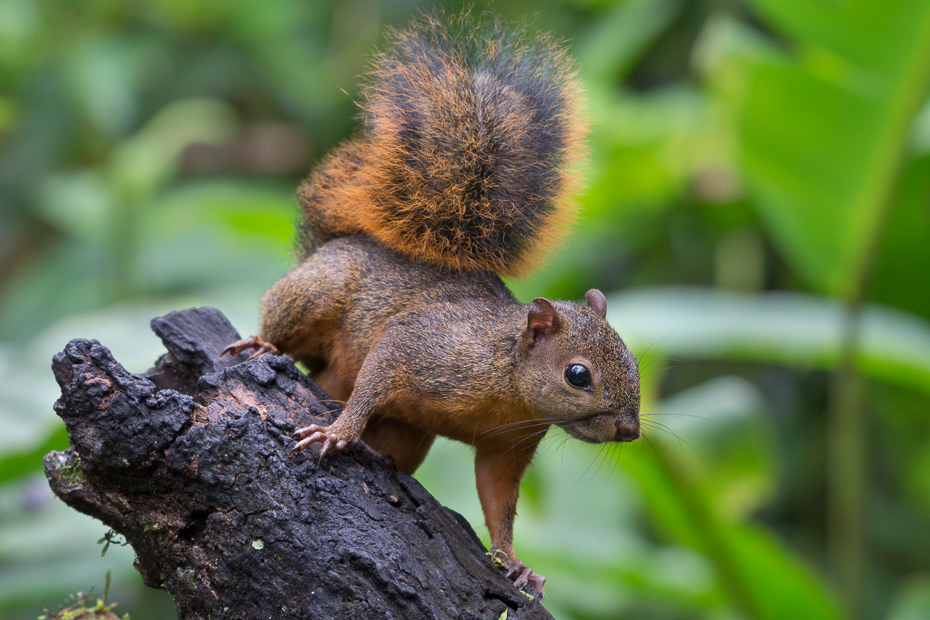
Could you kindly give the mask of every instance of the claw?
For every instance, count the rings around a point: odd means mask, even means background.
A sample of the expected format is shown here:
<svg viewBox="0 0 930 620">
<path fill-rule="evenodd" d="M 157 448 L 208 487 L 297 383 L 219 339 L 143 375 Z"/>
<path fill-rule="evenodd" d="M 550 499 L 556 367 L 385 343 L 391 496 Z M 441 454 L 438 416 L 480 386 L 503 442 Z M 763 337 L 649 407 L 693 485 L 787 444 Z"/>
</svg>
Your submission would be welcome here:
<svg viewBox="0 0 930 620">
<path fill-rule="evenodd" d="M 320 455 L 318 464 L 327 453 L 334 452 L 341 450 L 347 445 L 347 441 L 339 436 L 330 433 L 328 427 L 322 427 L 316 424 L 312 424 L 308 426 L 297 430 L 292 436 L 293 439 L 299 440 L 297 444 L 288 454 L 289 457 L 299 452 L 303 451 L 312 444 L 321 442 Z"/>
<path fill-rule="evenodd" d="M 279 349 L 274 345 L 263 340 L 260 336 L 254 334 L 247 338 L 239 340 L 226 347 L 221 353 L 220 358 L 228 354 L 236 356 L 248 349 L 255 349 L 254 353 L 250 356 L 250 359 L 256 359 L 268 354 L 280 354 Z"/>
<path fill-rule="evenodd" d="M 524 566 L 522 570 L 519 571 L 517 576 L 514 582 L 514 586 L 518 589 L 523 589 L 527 584 L 529 577 L 533 574 L 532 569 Z"/>
<path fill-rule="evenodd" d="M 301 428 L 294 432 L 291 437 L 296 440 L 300 440 L 308 437 L 314 434 L 319 434 L 321 437 L 325 432 L 326 428 L 316 424 L 312 424 L 306 427 Z M 310 443 L 316 442 L 320 438 L 314 438 Z"/>
<path fill-rule="evenodd" d="M 545 594 L 543 590 L 546 578 L 537 574 L 531 574 L 528 579 L 526 589 L 530 594 L 536 597 L 541 601 L 545 598 Z"/>
<path fill-rule="evenodd" d="M 324 436 L 321 432 L 316 432 L 299 441 L 295 447 L 288 453 L 289 457 L 294 455 L 296 453 L 301 452 L 306 449 L 309 445 L 321 440 Z M 298 439 L 296 432 L 291 438 Z"/>
<path fill-rule="evenodd" d="M 505 575 L 508 579 L 512 579 L 515 587 L 520 590 L 524 590 L 541 601 L 545 596 L 543 588 L 546 578 L 538 574 L 533 573 L 532 569 L 523 564 L 518 558 L 506 556 L 502 553 L 496 557 L 501 557 L 502 563 L 505 570 Z"/>
</svg>

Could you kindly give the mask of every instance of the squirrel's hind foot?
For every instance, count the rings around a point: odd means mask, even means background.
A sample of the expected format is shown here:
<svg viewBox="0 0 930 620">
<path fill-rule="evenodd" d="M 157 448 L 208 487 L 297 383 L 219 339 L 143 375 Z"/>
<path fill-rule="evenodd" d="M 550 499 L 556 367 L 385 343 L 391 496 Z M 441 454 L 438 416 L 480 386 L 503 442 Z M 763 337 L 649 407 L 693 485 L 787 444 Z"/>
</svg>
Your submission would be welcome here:
<svg viewBox="0 0 930 620">
<path fill-rule="evenodd" d="M 288 454 L 289 457 L 299 452 L 301 452 L 314 443 L 321 443 L 320 456 L 320 461 L 328 452 L 341 450 L 348 444 L 345 439 L 331 433 L 329 427 L 323 427 L 313 424 L 297 430 L 291 437 L 299 442 Z"/>
<path fill-rule="evenodd" d="M 544 576 L 535 573 L 518 558 L 501 554 L 496 556 L 496 560 L 505 570 L 505 577 L 512 579 L 515 587 L 526 592 L 541 601 L 545 596 L 543 589 L 546 579 Z"/>
<path fill-rule="evenodd" d="M 248 349 L 255 349 L 249 359 L 256 359 L 265 355 L 270 354 L 280 355 L 280 350 L 274 345 L 263 340 L 260 336 L 254 334 L 247 338 L 241 339 L 228 346 L 220 353 L 220 358 L 228 354 L 236 356 Z"/>
</svg>

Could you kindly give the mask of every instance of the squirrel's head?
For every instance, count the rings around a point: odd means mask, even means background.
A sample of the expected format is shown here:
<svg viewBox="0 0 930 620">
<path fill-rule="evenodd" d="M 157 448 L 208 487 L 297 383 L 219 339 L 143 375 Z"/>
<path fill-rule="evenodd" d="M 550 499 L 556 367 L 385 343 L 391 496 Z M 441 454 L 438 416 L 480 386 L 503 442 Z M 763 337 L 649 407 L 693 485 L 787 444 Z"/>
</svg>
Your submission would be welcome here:
<svg viewBox="0 0 930 620">
<path fill-rule="evenodd" d="M 640 435 L 639 407 L 640 403 L 639 374 L 636 360 L 618 335 L 606 321 L 606 299 L 600 291 L 593 289 L 586 294 L 587 306 L 537 299 L 528 307 L 526 325 L 521 344 L 523 359 L 517 374 L 518 389 L 541 418 L 550 419 L 574 437 L 590 443 L 636 440 Z"/>
</svg>

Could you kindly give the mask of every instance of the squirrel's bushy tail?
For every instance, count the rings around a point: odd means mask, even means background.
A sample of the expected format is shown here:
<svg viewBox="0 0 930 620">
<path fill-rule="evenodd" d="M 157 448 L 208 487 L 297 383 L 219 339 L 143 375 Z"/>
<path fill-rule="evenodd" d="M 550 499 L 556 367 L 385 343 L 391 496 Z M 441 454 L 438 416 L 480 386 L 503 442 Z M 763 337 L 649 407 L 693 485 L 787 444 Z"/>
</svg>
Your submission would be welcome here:
<svg viewBox="0 0 930 620">
<path fill-rule="evenodd" d="M 573 210 L 570 198 L 578 172 L 571 169 L 584 151 L 584 128 L 573 64 L 563 48 L 546 35 L 531 38 L 524 32 L 505 29 L 496 18 L 482 17 L 477 23 L 466 15 L 447 25 L 439 18 L 427 15 L 405 30 L 393 34 L 393 46 L 377 56 L 363 95 L 364 133 L 331 153 L 302 185 L 298 192 L 306 223 L 304 251 L 309 253 L 318 239 L 365 232 L 400 253 L 450 269 L 491 271 L 503 274 L 521 273 L 564 232 Z"/>
</svg>

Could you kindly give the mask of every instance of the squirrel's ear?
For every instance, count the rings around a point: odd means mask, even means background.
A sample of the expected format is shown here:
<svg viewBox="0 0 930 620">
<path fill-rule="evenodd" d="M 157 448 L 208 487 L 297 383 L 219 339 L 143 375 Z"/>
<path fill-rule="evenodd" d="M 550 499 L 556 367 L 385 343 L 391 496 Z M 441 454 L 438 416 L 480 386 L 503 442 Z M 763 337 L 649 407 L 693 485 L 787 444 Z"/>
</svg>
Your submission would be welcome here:
<svg viewBox="0 0 930 620">
<path fill-rule="evenodd" d="M 544 298 L 536 298 L 530 306 L 528 313 L 527 331 L 530 336 L 531 345 L 538 344 L 557 329 L 557 324 L 558 320 L 556 311 L 551 302 Z"/>
<path fill-rule="evenodd" d="M 588 307 L 596 313 L 601 319 L 606 319 L 606 299 L 603 293 L 597 289 L 590 289 L 585 295 Z"/>
</svg>

